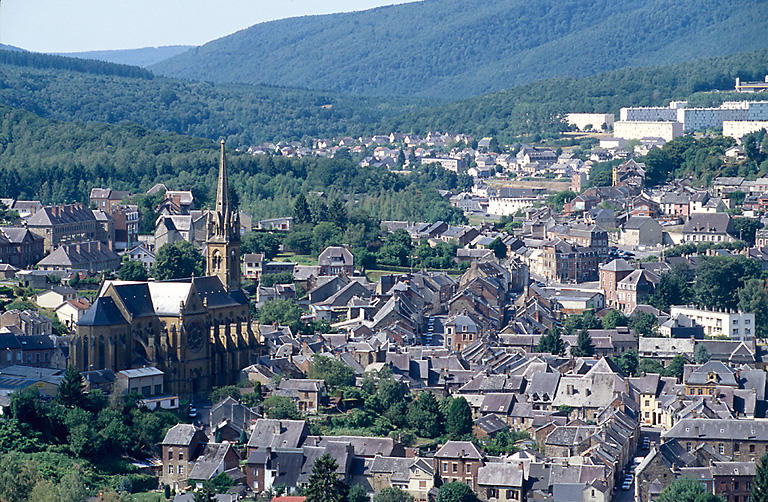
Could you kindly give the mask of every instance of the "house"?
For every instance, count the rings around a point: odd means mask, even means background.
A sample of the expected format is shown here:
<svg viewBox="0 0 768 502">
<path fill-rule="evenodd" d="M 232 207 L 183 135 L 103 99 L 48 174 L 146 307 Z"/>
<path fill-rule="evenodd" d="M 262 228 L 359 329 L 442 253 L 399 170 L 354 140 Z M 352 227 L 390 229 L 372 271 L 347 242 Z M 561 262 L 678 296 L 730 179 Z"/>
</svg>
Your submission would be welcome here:
<svg viewBox="0 0 768 502">
<path fill-rule="evenodd" d="M 150 271 L 155 262 L 156 257 L 155 253 L 149 250 L 146 244 L 142 243 L 130 249 L 127 253 L 129 260 L 141 263 L 148 272 Z"/>
<path fill-rule="evenodd" d="M 366 476 L 373 491 L 377 493 L 389 487 L 395 487 L 407 492 L 415 501 L 425 502 L 429 500 L 429 493 L 435 486 L 434 468 L 428 459 L 404 457 L 375 456 L 371 463 Z"/>
<path fill-rule="evenodd" d="M 262 268 L 262 264 L 264 261 L 265 257 L 264 253 L 248 253 L 243 255 L 243 277 L 252 280 L 258 280 L 260 276 Z"/>
<path fill-rule="evenodd" d="M 476 492 L 478 491 L 478 473 L 480 469 L 484 464 L 484 455 L 472 442 L 466 441 L 447 441 L 434 455 L 434 470 L 440 477 L 443 483 L 454 482 L 458 482 L 468 485 Z"/>
<path fill-rule="evenodd" d="M 733 224 L 730 215 L 723 213 L 693 213 L 683 226 L 682 233 L 684 242 L 731 242 L 736 240 L 733 236 Z"/>
<path fill-rule="evenodd" d="M 694 306 L 672 305 L 669 310 L 672 318 L 682 314 L 703 328 L 705 335 L 714 337 L 719 336 L 724 336 L 734 340 L 749 341 L 754 339 L 755 333 L 755 314 L 738 311 L 734 311 L 700 308 Z"/>
<path fill-rule="evenodd" d="M 191 467 L 187 479 L 195 484 L 196 487 L 201 487 L 204 482 L 210 481 L 217 476 L 227 471 L 234 470 L 239 474 L 239 467 L 240 459 L 236 451 L 231 443 L 208 443 L 203 446 L 201 453 L 194 458 L 194 463 Z"/>
<path fill-rule="evenodd" d="M 92 206 L 108 214 L 112 214 L 112 212 L 122 204 L 122 201 L 130 196 L 130 191 L 115 190 L 108 188 L 92 188 L 90 193 L 89 200 Z"/>
<path fill-rule="evenodd" d="M 114 239 L 114 228 L 110 233 L 110 224 L 111 218 L 98 210 L 92 210 L 80 204 L 72 204 L 70 205 L 47 206 L 38 211 L 27 220 L 27 228 L 33 233 L 43 238 L 44 242 L 44 251 L 48 253 L 61 244 L 72 242 L 96 241 L 106 246 L 111 246 Z M 103 219 L 107 222 L 106 229 Z"/>
<path fill-rule="evenodd" d="M 0 227 L 0 263 L 9 265 L 18 268 L 25 268 L 30 267 L 44 257 L 44 238 L 36 234 L 24 227 Z"/>
<path fill-rule="evenodd" d="M 293 217 L 283 217 L 279 218 L 275 218 L 271 219 L 260 220 L 256 222 L 255 229 L 259 230 L 276 231 L 290 231 L 292 227 L 293 221 Z"/>
<path fill-rule="evenodd" d="M 244 405 L 238 401 L 228 396 L 210 409 L 209 416 L 209 423 L 214 434 L 223 441 L 236 442 L 240 441 L 243 433 L 248 433 L 255 424 L 259 417 L 258 413 L 252 409 Z"/>
<path fill-rule="evenodd" d="M 768 446 L 768 422 L 753 420 L 729 419 L 709 419 L 687 418 L 679 421 L 670 429 L 662 434 L 662 442 L 677 440 L 688 452 L 702 445 L 712 448 L 716 453 L 738 462 L 755 462 L 765 453 Z"/>
<path fill-rule="evenodd" d="M 471 317 L 461 314 L 452 316 L 443 324 L 445 331 L 444 341 L 445 346 L 457 352 L 461 352 L 462 348 L 473 343 L 479 339 L 480 330 L 478 325 Z"/>
<path fill-rule="evenodd" d="M 282 379 L 276 392 L 279 395 L 287 396 L 297 401 L 297 406 L 300 412 L 308 414 L 318 414 L 320 410 L 320 406 L 324 403 L 326 396 L 325 384 L 323 380 L 309 379 Z"/>
<path fill-rule="evenodd" d="M 187 478 L 194 464 L 194 460 L 207 441 L 206 435 L 192 424 L 178 424 L 169 429 L 160 445 L 162 450 L 161 459 L 163 466 L 160 482 L 178 490 L 187 486 Z"/>
<path fill-rule="evenodd" d="M 74 288 L 66 286 L 54 286 L 54 287 L 37 295 L 35 301 L 38 306 L 45 309 L 54 310 L 65 302 L 71 301 L 77 299 L 77 294 Z"/>
<path fill-rule="evenodd" d="M 752 499 L 753 493 L 754 479 L 756 475 L 756 464 L 753 462 L 733 462 L 713 461 L 710 466 L 710 470 L 713 480 L 714 494 L 721 497 L 727 502 L 747 502 Z"/>
<path fill-rule="evenodd" d="M 633 216 L 621 226 L 620 244 L 628 246 L 656 246 L 662 243 L 662 230 L 661 226 L 653 217 L 647 216 Z"/>
<path fill-rule="evenodd" d="M 330 246 L 321 253 L 318 258 L 318 264 L 320 267 L 320 274 L 326 276 L 343 274 L 350 275 L 354 274 L 354 256 L 347 248 L 339 246 Z"/>
<path fill-rule="evenodd" d="M 144 397 L 148 397 L 162 395 L 164 391 L 164 372 L 154 367 L 144 367 L 133 369 L 123 370 L 116 373 L 116 390 L 121 394 L 137 393 Z"/>
<path fill-rule="evenodd" d="M 117 270 L 121 263 L 121 257 L 106 245 L 98 240 L 79 243 L 62 245 L 37 263 L 38 269 L 46 271 L 86 271 L 91 273 Z"/>
<path fill-rule="evenodd" d="M 496 462 L 488 462 L 484 466 L 479 468 L 477 482 L 478 490 L 478 494 L 481 500 L 487 501 L 504 502 L 517 502 L 525 500 L 525 485 L 524 464 L 521 462 L 516 463 Z"/>
<path fill-rule="evenodd" d="M 81 318 L 90 307 L 90 302 L 85 299 L 79 299 L 69 300 L 58 306 L 55 310 L 56 315 L 60 322 L 61 322 L 70 329 L 74 329 Z"/>
</svg>

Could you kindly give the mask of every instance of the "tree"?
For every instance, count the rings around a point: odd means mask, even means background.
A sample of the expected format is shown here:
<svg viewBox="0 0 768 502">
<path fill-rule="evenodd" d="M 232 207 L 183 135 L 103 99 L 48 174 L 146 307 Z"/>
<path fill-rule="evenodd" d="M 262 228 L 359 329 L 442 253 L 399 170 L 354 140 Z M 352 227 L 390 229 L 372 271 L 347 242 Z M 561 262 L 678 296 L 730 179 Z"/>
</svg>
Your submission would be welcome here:
<svg viewBox="0 0 768 502">
<path fill-rule="evenodd" d="M 648 303 L 660 310 L 667 311 L 669 310 L 670 305 L 682 305 L 690 303 L 693 299 L 693 291 L 689 283 L 691 274 L 686 268 L 678 266 L 671 271 L 660 276 L 659 281 Z"/>
<path fill-rule="evenodd" d="M 643 373 L 648 374 L 653 373 L 663 375 L 665 375 L 666 370 L 660 362 L 654 359 L 644 358 L 639 361 L 638 368 L 638 373 Z"/>
<path fill-rule="evenodd" d="M 369 495 L 366 491 L 361 485 L 355 484 L 350 489 L 347 498 L 347 502 L 371 502 Z"/>
<path fill-rule="evenodd" d="M 768 338 L 768 294 L 764 281 L 760 279 L 751 279 L 746 281 L 743 287 L 738 290 L 738 309 L 743 312 L 755 313 L 755 323 L 756 335 L 761 338 Z"/>
<path fill-rule="evenodd" d="M 376 494 L 373 498 L 373 502 L 412 502 L 413 498 L 406 492 L 398 488 L 394 487 L 388 487 Z"/>
<path fill-rule="evenodd" d="M 499 237 L 498 237 L 492 241 L 487 247 L 492 250 L 496 258 L 500 260 L 506 258 L 507 254 L 507 247 Z"/>
<path fill-rule="evenodd" d="M 299 306 L 290 300 L 276 299 L 265 303 L 262 307 L 257 310 L 255 316 L 261 324 L 272 324 L 276 322 L 280 325 L 285 326 L 289 326 L 294 332 L 298 332 L 302 326 L 301 317 L 304 313 Z"/>
<path fill-rule="evenodd" d="M 637 353 L 633 350 L 629 350 L 614 358 L 614 361 L 619 367 L 625 375 L 630 376 L 637 374 L 639 365 Z"/>
<path fill-rule="evenodd" d="M 480 501 L 470 487 L 463 483 L 457 482 L 451 482 L 443 485 L 438 491 L 437 502 L 477 502 Z"/>
<path fill-rule="evenodd" d="M 680 381 L 682 381 L 684 366 L 687 362 L 686 358 L 681 354 L 677 354 L 672 360 L 667 368 L 666 367 L 665 374 L 667 376 L 672 376 L 676 377 Z"/>
<path fill-rule="evenodd" d="M 446 418 L 446 432 L 451 439 L 459 439 L 471 434 L 473 421 L 471 410 L 465 398 L 459 397 L 451 401 Z"/>
<path fill-rule="evenodd" d="M 10 453 L 5 455 L 0 456 L 0 500 L 10 502 L 24 502 L 28 500 L 28 496 L 30 492 L 39 478 L 39 474 L 35 465 L 31 460 L 23 460 L 21 456 L 17 453 Z"/>
<path fill-rule="evenodd" d="M 243 253 L 263 253 L 266 259 L 271 260 L 279 253 L 280 241 L 274 234 L 267 232 L 246 232 L 241 239 L 241 248 Z"/>
<path fill-rule="evenodd" d="M 81 373 L 72 366 L 68 366 L 64 373 L 64 377 L 58 388 L 57 400 L 63 405 L 67 407 L 72 407 L 81 406 L 84 401 L 84 384 Z"/>
<path fill-rule="evenodd" d="M 204 483 L 202 487 L 198 490 L 194 492 L 194 502 L 215 502 L 216 498 L 216 495 L 210 483 Z"/>
<path fill-rule="evenodd" d="M 347 222 L 347 212 L 346 207 L 343 201 L 338 198 L 334 198 L 331 202 L 328 207 L 328 216 L 330 221 L 339 227 L 344 227 Z"/>
<path fill-rule="evenodd" d="M 341 361 L 325 356 L 317 355 L 313 357 L 308 374 L 309 378 L 324 380 L 327 386 L 331 388 L 335 388 L 345 386 L 354 386 L 355 382 L 354 370 Z"/>
<path fill-rule="evenodd" d="M 709 352 L 704 345 L 698 344 L 695 349 L 694 354 L 694 359 L 697 364 L 704 364 L 710 360 L 711 356 Z"/>
<path fill-rule="evenodd" d="M 431 392 L 426 391 L 420 393 L 417 399 L 415 399 L 409 408 L 407 414 L 407 419 L 408 425 L 416 431 L 418 435 L 428 438 L 434 438 L 442 434 L 444 425 L 442 423 L 439 405 L 435 397 Z"/>
<path fill-rule="evenodd" d="M 161 247 L 157 253 L 156 260 L 152 268 L 152 274 L 155 279 L 162 280 L 168 280 L 186 278 L 193 276 L 202 276 L 204 269 L 202 256 L 195 246 L 190 242 L 185 240 L 181 240 L 170 244 L 166 244 Z"/>
<path fill-rule="evenodd" d="M 293 215 L 295 222 L 299 224 L 311 222 L 311 214 L 308 202 L 304 193 L 299 193 L 295 200 L 293 210 Z"/>
<path fill-rule="evenodd" d="M 76 467 L 66 472 L 59 482 L 58 488 L 59 496 L 62 501 L 73 502 L 86 502 L 88 498 L 88 492 L 82 477 L 80 466 L 74 466 Z"/>
<path fill-rule="evenodd" d="M 263 402 L 264 411 L 268 418 L 273 419 L 289 419 L 296 420 L 301 418 L 301 415 L 294 401 L 290 397 L 276 395 L 272 395 Z"/>
<path fill-rule="evenodd" d="M 752 493 L 752 502 L 768 502 L 768 453 L 766 453 L 758 460 L 756 467 L 756 474 L 754 478 L 754 483 Z"/>
<path fill-rule="evenodd" d="M 348 489 L 344 482 L 340 480 L 336 472 L 338 464 L 329 454 L 325 454 L 316 460 L 312 468 L 312 473 L 309 478 L 305 493 L 307 502 L 344 502 L 348 493 Z"/>
<path fill-rule="evenodd" d="M 614 329 L 619 326 L 628 326 L 629 320 L 623 313 L 614 309 L 612 309 L 603 317 L 602 322 L 603 329 Z"/>
<path fill-rule="evenodd" d="M 729 256 L 711 256 L 703 257 L 696 271 L 696 282 L 694 288 L 698 302 L 708 307 L 732 309 L 736 309 L 739 299 L 737 292 L 749 279 L 759 277 L 761 271 L 758 263 L 744 256 L 740 255 L 735 257 Z"/>
<path fill-rule="evenodd" d="M 698 479 L 683 477 L 674 481 L 664 489 L 659 497 L 659 502 L 722 502 L 723 499 L 708 492 L 705 487 Z"/>
<path fill-rule="evenodd" d="M 148 277 L 146 269 L 141 263 L 133 260 L 126 260 L 121 265 L 118 271 L 118 279 L 126 281 L 146 281 Z"/>
<path fill-rule="evenodd" d="M 630 329 L 643 336 L 653 336 L 656 334 L 658 325 L 658 320 L 654 314 L 647 312 L 638 311 L 630 318 L 629 325 Z"/>
<path fill-rule="evenodd" d="M 736 235 L 749 246 L 753 246 L 755 243 L 756 232 L 763 226 L 759 219 L 746 217 L 739 217 L 733 219 L 733 235 Z"/>
<path fill-rule="evenodd" d="M 210 400 L 214 405 L 218 403 L 227 397 L 231 397 L 237 400 L 241 400 L 241 394 L 240 390 L 237 386 L 233 385 L 228 386 L 216 387 L 212 389 L 210 396 Z"/>
<path fill-rule="evenodd" d="M 572 348 L 571 352 L 573 356 L 578 357 L 589 357 L 594 355 L 594 346 L 591 337 L 586 329 L 582 329 L 579 333 L 577 340 L 577 347 Z"/>
<path fill-rule="evenodd" d="M 560 334 L 559 328 L 553 326 L 546 334 L 541 337 L 537 346 L 536 351 L 542 353 L 550 353 L 556 355 L 562 355 L 565 351 L 565 346 Z"/>
</svg>

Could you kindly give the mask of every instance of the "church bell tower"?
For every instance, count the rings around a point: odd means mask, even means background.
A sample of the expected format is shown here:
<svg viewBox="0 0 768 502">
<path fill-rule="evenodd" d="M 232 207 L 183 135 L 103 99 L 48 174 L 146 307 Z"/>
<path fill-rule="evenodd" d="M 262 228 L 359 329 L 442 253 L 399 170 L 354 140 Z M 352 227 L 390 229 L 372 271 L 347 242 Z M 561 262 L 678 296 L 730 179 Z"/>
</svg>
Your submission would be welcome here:
<svg viewBox="0 0 768 502">
<path fill-rule="evenodd" d="M 230 206 L 228 180 L 225 151 L 225 143 L 222 139 L 220 146 L 220 161 L 217 188 L 217 194 L 215 210 L 208 216 L 206 271 L 208 276 L 217 276 L 228 291 L 241 289 L 240 241 L 240 223 L 238 213 L 234 212 Z"/>
</svg>

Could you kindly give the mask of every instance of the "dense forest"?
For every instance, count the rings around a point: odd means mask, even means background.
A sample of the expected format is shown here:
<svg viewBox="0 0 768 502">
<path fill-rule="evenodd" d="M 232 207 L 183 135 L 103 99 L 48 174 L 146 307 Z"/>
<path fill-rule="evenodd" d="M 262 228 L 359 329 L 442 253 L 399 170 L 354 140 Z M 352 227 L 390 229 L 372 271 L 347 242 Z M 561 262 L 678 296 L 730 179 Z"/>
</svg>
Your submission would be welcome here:
<svg viewBox="0 0 768 502">
<path fill-rule="evenodd" d="M 0 50 L 0 64 L 6 64 L 38 68 L 47 68 L 102 75 L 109 75 L 147 79 L 152 79 L 154 76 L 152 72 L 139 67 L 92 60 L 54 55 L 48 55 L 24 51 Z"/>
<path fill-rule="evenodd" d="M 216 144 L 210 140 L 153 131 L 134 124 L 117 125 L 53 121 L 41 118 L 29 112 L 0 107 L 0 197 L 38 198 L 47 203 L 86 201 L 91 187 L 101 186 L 142 192 L 161 181 L 170 187 L 192 190 L 200 207 L 214 199 L 218 165 Z M 294 200 L 299 193 L 319 191 L 348 199 L 350 207 L 359 207 L 375 218 L 457 221 L 464 216 L 437 193 L 437 189 L 452 189 L 467 180 L 438 167 L 425 167 L 411 174 L 399 175 L 382 168 L 362 168 L 348 159 L 303 158 L 299 159 L 231 153 L 229 160 L 230 178 L 241 207 L 256 217 L 281 216 L 291 214 Z"/>
<path fill-rule="evenodd" d="M 681 99 L 693 94 L 692 104 L 715 104 L 735 97 L 730 93 L 703 91 L 732 89 L 736 76 L 746 80 L 762 79 L 768 67 L 768 49 L 754 52 L 652 68 L 629 68 L 578 79 L 550 79 L 500 92 L 447 104 L 435 105 L 425 101 L 401 98 L 368 98 L 325 92 L 263 86 L 214 84 L 159 78 L 151 80 L 102 75 L 46 68 L 0 64 L 0 104 L 29 110 L 41 116 L 65 121 L 134 122 L 155 129 L 215 139 L 223 136 L 236 145 L 249 145 L 268 140 L 300 140 L 308 137 L 351 136 L 395 131 L 421 133 L 431 130 L 450 130 L 483 136 L 498 135 L 502 140 L 513 141 L 517 136 L 551 134 L 565 129 L 560 117 L 571 111 L 601 111 L 618 113 L 621 106 L 661 105 L 672 99 Z"/>
<path fill-rule="evenodd" d="M 376 95 L 417 95 L 452 99 L 486 93 L 545 78 L 589 75 L 630 66 L 651 66 L 767 48 L 768 21 L 768 3 L 764 0 L 650 0 L 642 3 L 630 0 L 499 0 L 429 0 L 359 12 L 288 19 L 259 24 L 153 65 L 149 68 L 163 75 L 220 82 L 263 83 Z"/>
<path fill-rule="evenodd" d="M 114 123 L 126 121 L 138 123 L 153 129 L 215 139 L 223 136 L 236 145 L 248 145 L 268 140 L 300 140 L 305 137 L 314 137 L 374 134 L 382 122 L 397 124 L 395 117 L 410 109 L 410 100 L 398 99 L 386 100 L 345 96 L 332 93 L 263 86 L 223 85 L 158 78 L 151 80 L 78 72 L 71 69 L 51 69 L 51 65 L 43 64 L 36 68 L 11 64 L 0 64 L 0 104 L 31 111 L 41 116 L 58 120 Z M 112 67 L 109 63 L 61 58 L 68 61 L 82 61 L 90 65 Z M 53 56 L 36 55 L 40 61 L 59 60 Z"/>
</svg>

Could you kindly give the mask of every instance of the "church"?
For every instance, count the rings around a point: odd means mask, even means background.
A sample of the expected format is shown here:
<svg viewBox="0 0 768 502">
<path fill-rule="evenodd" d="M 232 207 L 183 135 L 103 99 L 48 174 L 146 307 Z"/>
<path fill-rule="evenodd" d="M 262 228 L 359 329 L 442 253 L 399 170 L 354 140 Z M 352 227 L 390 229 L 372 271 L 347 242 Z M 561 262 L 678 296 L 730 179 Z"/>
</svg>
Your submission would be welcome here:
<svg viewBox="0 0 768 502">
<path fill-rule="evenodd" d="M 81 371 L 109 368 L 115 371 L 152 365 L 165 372 L 165 391 L 183 396 L 208 391 L 213 387 L 235 383 L 240 369 L 249 365 L 258 353 L 259 344 L 251 326 L 248 298 L 241 288 L 240 245 L 240 224 L 238 215 L 230 206 L 225 150 L 223 140 L 221 146 L 216 205 L 208 218 L 206 248 L 206 276 L 168 281 L 105 281 L 96 300 L 79 321 L 70 348 L 71 363 Z"/>
</svg>

